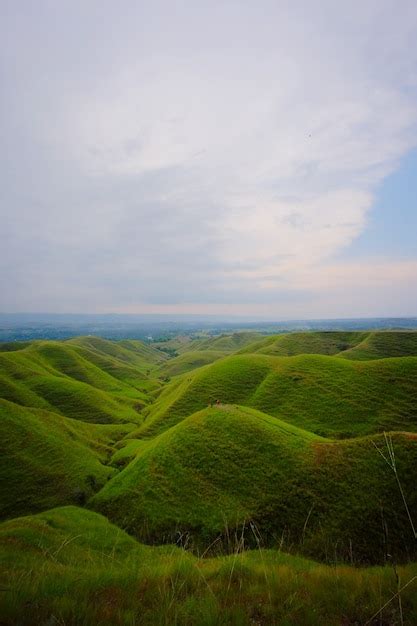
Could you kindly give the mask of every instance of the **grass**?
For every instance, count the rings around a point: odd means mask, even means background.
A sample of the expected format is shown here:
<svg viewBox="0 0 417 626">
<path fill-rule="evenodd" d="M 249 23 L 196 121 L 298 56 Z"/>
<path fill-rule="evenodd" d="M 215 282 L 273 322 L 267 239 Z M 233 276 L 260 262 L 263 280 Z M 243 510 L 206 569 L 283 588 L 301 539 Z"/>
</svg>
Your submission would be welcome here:
<svg viewBox="0 0 417 626">
<path fill-rule="evenodd" d="M 261 550 L 236 553 L 227 557 L 201 559 L 172 546 L 162 548 L 143 546 L 99 515 L 76 507 L 63 507 L 32 516 L 12 520 L 0 526 L 0 539 L 2 550 L 2 623 L 6 625 L 52 624 L 120 626 L 145 625 L 238 625 L 262 624 L 294 626 L 339 626 L 343 624 L 365 624 L 373 615 L 378 616 L 371 624 L 397 624 L 400 618 L 396 595 L 396 581 L 391 567 L 357 568 L 342 566 L 331 567 L 276 551 Z M 411 626 L 417 622 L 416 565 L 397 568 L 404 588 L 401 595 L 404 625 Z"/>
<path fill-rule="evenodd" d="M 237 403 L 258 409 L 281 418 L 295 425 L 322 435 L 344 437 L 365 435 L 388 430 L 417 431 L 417 357 L 405 357 L 361 362 L 318 355 L 302 355 L 295 357 L 275 357 L 258 354 L 248 354 L 228 357 L 176 379 L 166 386 L 150 409 L 144 422 L 137 432 L 137 436 L 153 436 L 171 427 L 189 415 L 218 400 L 224 403 Z"/>
<path fill-rule="evenodd" d="M 414 476 L 417 465 L 417 333 L 388 331 L 359 333 L 297 333 L 261 338 L 255 332 L 193 339 L 177 338 L 160 345 L 175 348 L 181 354 L 176 359 L 138 341 L 109 341 L 90 336 L 68 340 L 0 343 L 0 387 L 2 516 L 8 520 L 0 526 L 2 624 L 147 624 L 152 625 L 271 624 L 285 626 L 410 625 L 417 623 L 417 586 L 416 545 L 417 495 Z M 85 507 L 105 513 L 108 519 Z M 162 377 L 173 377 L 164 385 Z"/>
<path fill-rule="evenodd" d="M 137 412 L 149 401 L 148 392 L 158 387 L 158 382 L 149 379 L 133 366 L 106 354 L 80 347 L 74 339 L 74 346 L 69 342 L 60 342 L 46 341 L 34 342 L 17 351 L 0 352 L 0 393 L 2 398 L 24 406 L 40 408 L 85 421 L 106 423 L 115 422 L 141 422 Z M 123 350 L 116 346 L 116 352 Z"/>
<path fill-rule="evenodd" d="M 241 349 L 259 339 L 260 335 L 258 332 L 243 331 L 230 334 L 221 334 L 223 335 L 213 337 L 196 339 L 178 350 L 181 352 L 214 350 L 226 353 L 231 353 Z"/>
<path fill-rule="evenodd" d="M 266 354 L 276 356 L 294 356 L 302 354 L 321 354 L 331 356 L 337 355 L 349 359 L 368 360 L 372 359 L 407 356 L 417 356 L 417 331 L 366 331 L 354 332 L 324 331 L 322 332 L 297 332 L 267 337 L 245 346 L 239 353 L 251 353 Z"/>
<path fill-rule="evenodd" d="M 89 424 L 67 418 L 44 410 L 23 407 L 0 399 L 0 481 L 3 486 L 1 502 L 1 518 L 10 517 L 36 511 L 71 502 L 78 503 L 83 502 L 102 486 L 115 473 L 115 469 L 105 464 L 112 450 L 112 444 L 132 430 L 133 425 L 107 425 Z"/>
<path fill-rule="evenodd" d="M 111 458 L 111 464 L 117 467 L 125 465 L 135 457 L 140 449 L 145 445 L 146 445 L 147 441 L 142 439 L 131 439 L 127 437 L 117 443 L 116 450 L 113 454 Z"/>
<path fill-rule="evenodd" d="M 102 356 L 104 355 L 133 366 L 141 371 L 147 371 L 163 362 L 168 357 L 153 347 L 145 344 L 137 340 L 132 340 L 110 341 L 99 337 L 89 336 L 84 337 L 78 337 L 67 341 L 71 346 L 75 345 L 82 348 L 87 349 Z"/>
<path fill-rule="evenodd" d="M 216 547 L 226 548 L 227 529 L 233 530 L 246 522 L 255 522 L 268 546 L 276 546 L 284 541 L 286 546 L 323 560 L 383 561 L 388 550 L 399 559 L 417 556 L 415 541 L 409 528 L 408 517 L 394 476 L 375 447 L 384 447 L 383 435 L 342 441 L 327 440 L 248 407 L 220 406 L 197 412 L 152 440 L 141 440 L 135 452 L 135 458 L 94 496 L 90 504 L 142 540 L 154 542 L 171 541 L 182 532 L 196 550 L 217 539 Z M 417 465 L 417 436 L 395 433 L 392 437 L 403 487 L 412 516 L 417 516 L 417 495 L 414 488 L 414 469 Z M 381 514 L 390 533 L 388 539 L 381 524 Z M 128 445 L 132 454 L 132 441 Z"/>
<path fill-rule="evenodd" d="M 361 360 L 366 360 L 390 357 L 417 356 L 417 332 L 408 331 L 398 332 L 384 331 L 386 332 L 370 332 L 362 342 L 340 354 L 339 356 L 345 358 Z"/>
<path fill-rule="evenodd" d="M 368 334 L 363 332 L 352 332 L 325 331 L 321 332 L 294 332 L 262 338 L 255 342 L 248 345 L 239 352 L 242 353 L 253 353 L 266 354 L 276 356 L 294 356 L 302 354 L 312 354 L 335 355 L 343 351 L 355 346 L 363 340 Z"/>
<path fill-rule="evenodd" d="M 158 375 L 161 377 L 171 377 L 183 374 L 187 372 L 204 366 L 224 357 L 224 352 L 217 350 L 197 350 L 184 353 L 165 362 L 158 371 Z"/>
<path fill-rule="evenodd" d="M 197 337 L 181 336 L 176 336 L 167 341 L 161 342 L 157 342 L 155 345 L 162 349 L 172 349 L 180 355 L 192 352 L 203 352 L 210 351 L 221 352 L 223 355 L 235 352 L 241 349 L 259 339 L 262 336 L 257 332 L 243 331 L 230 334 L 224 334 L 217 336 L 210 336 L 206 334 Z"/>
</svg>

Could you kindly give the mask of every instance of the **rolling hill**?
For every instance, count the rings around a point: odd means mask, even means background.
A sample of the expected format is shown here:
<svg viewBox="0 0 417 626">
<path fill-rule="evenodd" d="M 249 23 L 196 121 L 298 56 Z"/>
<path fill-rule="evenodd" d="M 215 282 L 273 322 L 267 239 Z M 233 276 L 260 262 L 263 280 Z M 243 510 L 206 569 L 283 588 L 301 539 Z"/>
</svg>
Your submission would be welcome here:
<svg viewBox="0 0 417 626">
<path fill-rule="evenodd" d="M 115 472 L 114 468 L 104 465 L 111 452 L 113 443 L 127 434 L 135 426 L 131 425 L 109 425 L 89 424 L 40 409 L 34 409 L 20 406 L 0 399 L 0 481 L 3 486 L 0 510 L 1 518 L 10 517 L 40 510 L 67 503 L 83 503 L 109 479 Z"/>
<path fill-rule="evenodd" d="M 177 376 L 209 364 L 224 357 L 224 352 L 212 350 L 203 350 L 199 351 L 190 351 L 168 360 L 159 368 L 158 373 L 159 377 L 170 377 Z"/>
<path fill-rule="evenodd" d="M 360 332 L 317 331 L 313 332 L 295 332 L 269 336 L 249 344 L 239 351 L 242 353 L 254 353 L 265 354 L 275 356 L 296 356 L 302 354 L 312 354 L 335 355 L 343 351 L 353 347 L 360 343 L 368 333 Z"/>
<path fill-rule="evenodd" d="M 150 408 L 147 417 L 136 434 L 151 436 L 169 428 L 187 416 L 219 400 L 224 403 L 237 403 L 258 409 L 281 418 L 297 426 L 325 436 L 355 436 L 390 430 L 417 430 L 417 357 L 405 357 L 362 362 L 319 355 L 302 355 L 294 357 L 276 357 L 259 354 L 247 354 L 227 357 L 208 366 L 177 378 L 167 385 Z"/>
<path fill-rule="evenodd" d="M 134 460 L 102 488 L 91 500 L 92 506 L 143 540 L 160 542 L 174 539 L 180 533 L 186 533 L 189 541 L 205 546 L 220 536 L 222 542 L 228 531 L 255 522 L 267 545 L 294 544 L 303 552 L 322 559 L 328 554 L 356 561 L 382 561 L 387 540 L 381 524 L 381 501 L 384 505 L 383 517 L 389 532 L 389 551 L 398 558 L 417 555 L 407 515 L 395 477 L 377 449 L 385 450 L 385 439 L 383 435 L 342 441 L 327 440 L 255 410 L 244 407 L 226 405 L 203 410 L 186 418 L 176 426 L 138 447 Z M 392 437 L 404 491 L 412 515 L 417 515 L 417 495 L 414 488 L 414 469 L 417 465 L 417 435 L 394 433 Z M 369 526 L 374 529 L 371 538 L 368 533 Z"/>
<path fill-rule="evenodd" d="M 68 340 L 64 343 L 74 346 L 74 345 L 88 350 L 101 357 L 106 356 L 129 365 L 133 366 L 138 370 L 144 372 L 148 371 L 164 362 L 168 358 L 167 355 L 153 347 L 137 340 L 128 340 L 112 341 L 93 336 L 86 336 Z"/>
<path fill-rule="evenodd" d="M 312 354 L 335 355 L 349 359 L 369 360 L 373 359 L 408 356 L 417 356 L 417 331 L 361 331 L 351 332 L 329 331 L 320 332 L 296 332 L 270 336 L 249 344 L 239 351 L 239 354 L 250 353 L 264 354 L 276 356 L 296 356 L 302 354 Z"/>
<path fill-rule="evenodd" d="M 174 351 L 180 355 L 187 352 L 206 351 L 217 351 L 226 354 L 234 352 L 254 342 L 262 336 L 259 332 L 243 331 L 230 334 L 224 334 L 211 336 L 206 334 L 198 336 L 183 336 L 179 335 L 166 341 L 154 343 L 159 348 Z"/>
<path fill-rule="evenodd" d="M 144 356 L 130 356 L 129 351 L 116 345 L 110 349 L 113 343 L 101 339 L 94 343 L 102 348 L 89 348 L 90 338 L 82 338 L 68 342 L 41 341 L 32 343 L 18 350 L 0 352 L 0 394 L 3 398 L 24 406 L 41 408 L 83 421 L 108 423 L 113 422 L 139 422 L 138 412 L 148 401 L 147 393 L 158 387 L 159 383 L 147 377 L 134 363 L 138 361 L 144 369 Z M 152 362 L 149 367 L 164 360 L 157 354 Z M 123 359 L 125 351 L 129 355 Z"/>
<path fill-rule="evenodd" d="M 156 347 L 134 340 L 112 341 L 90 336 L 67 340 L 0 343 L 0 478 L 2 486 L 0 537 L 2 624 L 111 624 L 124 625 L 143 624 L 258 624 L 332 626 L 354 624 L 413 625 L 417 620 L 417 545 L 414 530 L 417 526 L 417 493 L 414 480 L 417 463 L 417 332 L 371 331 L 347 333 L 334 331 L 263 336 L 250 332 L 214 337 L 174 338 L 180 355 L 172 358 Z"/>
<path fill-rule="evenodd" d="M 341 352 L 338 356 L 349 359 L 366 360 L 391 357 L 417 356 L 417 332 L 409 331 L 397 332 L 385 331 L 383 332 L 370 332 L 362 341 L 351 348 Z"/>
</svg>

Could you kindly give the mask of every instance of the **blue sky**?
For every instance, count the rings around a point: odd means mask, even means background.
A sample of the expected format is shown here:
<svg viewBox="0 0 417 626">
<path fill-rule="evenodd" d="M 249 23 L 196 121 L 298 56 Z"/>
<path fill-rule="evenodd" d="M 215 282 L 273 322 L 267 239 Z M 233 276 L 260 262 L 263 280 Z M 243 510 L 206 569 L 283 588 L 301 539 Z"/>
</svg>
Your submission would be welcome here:
<svg viewBox="0 0 417 626">
<path fill-rule="evenodd" d="M 416 186 L 417 112 L 417 3 L 413 0 L 354 0 L 350 2 L 285 0 L 191 2 L 82 0 L 3 0 L 0 9 L 1 152 L 0 177 L 0 312 L 191 313 L 289 318 L 417 315 Z"/>
<path fill-rule="evenodd" d="M 353 241 L 348 250 L 344 254 L 345 258 L 366 257 L 370 255 L 384 255 L 399 258 L 415 259 L 417 255 L 417 150 L 413 150 L 402 159 L 397 170 L 386 178 L 381 184 L 377 190 L 365 230 Z"/>
</svg>

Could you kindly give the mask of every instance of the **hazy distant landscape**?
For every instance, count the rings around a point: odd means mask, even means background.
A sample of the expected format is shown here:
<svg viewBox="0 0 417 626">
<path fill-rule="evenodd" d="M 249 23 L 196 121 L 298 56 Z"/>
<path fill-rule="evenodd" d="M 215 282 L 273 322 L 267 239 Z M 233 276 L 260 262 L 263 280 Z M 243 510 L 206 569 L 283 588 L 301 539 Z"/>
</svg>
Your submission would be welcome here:
<svg viewBox="0 0 417 626">
<path fill-rule="evenodd" d="M 0 534 L 3 569 L 3 620 L 5 624 L 317 624 L 414 624 L 417 619 L 417 493 L 414 476 L 417 465 L 417 330 L 323 330 L 262 334 L 261 329 L 216 334 L 212 327 L 188 330 L 185 322 L 181 334 L 169 331 L 162 341 L 129 339 L 114 341 L 91 335 L 63 339 L 0 342 L 0 380 L 2 519 Z M 385 320 L 385 325 L 412 326 L 412 320 Z M 348 329 L 359 321 L 344 321 Z"/>
<path fill-rule="evenodd" d="M 326 319 L 285 320 L 271 321 L 245 317 L 190 315 L 128 315 L 34 314 L 6 314 L 0 312 L 0 341 L 16 341 L 39 339 L 63 339 L 90 334 L 109 339 L 139 339 L 148 342 L 166 341 L 179 335 L 194 336 L 205 335 L 209 336 L 248 330 L 262 334 L 272 334 L 295 331 L 322 330 L 366 330 L 370 329 L 397 330 L 415 329 L 417 325 L 417 317 L 337 319 L 332 320 Z"/>
</svg>

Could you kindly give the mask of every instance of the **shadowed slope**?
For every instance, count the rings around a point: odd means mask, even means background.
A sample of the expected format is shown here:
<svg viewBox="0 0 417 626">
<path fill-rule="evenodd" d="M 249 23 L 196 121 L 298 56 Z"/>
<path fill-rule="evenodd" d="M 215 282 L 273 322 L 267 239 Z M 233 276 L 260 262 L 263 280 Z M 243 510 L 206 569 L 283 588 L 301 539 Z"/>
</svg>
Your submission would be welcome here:
<svg viewBox="0 0 417 626">
<path fill-rule="evenodd" d="M 361 362 L 317 355 L 303 355 L 295 357 L 277 357 L 255 354 L 228 357 L 206 367 L 179 377 L 166 386 L 150 410 L 149 414 L 138 432 L 147 436 L 160 432 L 179 422 L 183 418 L 217 400 L 226 403 L 238 403 L 256 408 L 318 434 L 346 436 L 364 435 L 385 430 L 417 430 L 417 357 L 389 359 Z"/>
<path fill-rule="evenodd" d="M 111 624 L 115 626 L 169 624 L 189 626 L 215 624 L 248 626 L 254 623 L 321 626 L 340 626 L 342 620 L 347 623 L 364 623 L 377 612 L 383 624 L 399 623 L 398 604 L 389 602 L 395 587 L 394 575 L 390 567 L 363 569 L 347 567 L 330 567 L 275 551 L 251 551 L 231 556 L 212 559 L 200 559 L 173 547 L 159 548 L 143 546 L 99 515 L 76 507 L 61 507 L 41 514 L 9 521 L 0 526 L 0 543 L 3 577 L 2 623 L 9 625 L 52 624 L 51 616 L 59 616 L 60 622 L 67 624 Z M 402 615 L 405 626 L 415 623 L 417 616 L 417 597 L 412 579 L 417 573 L 416 565 L 397 568 L 404 588 Z M 386 602 L 388 607 L 379 614 L 379 610 Z"/>
<path fill-rule="evenodd" d="M 383 436 L 339 442 L 328 441 L 265 414 L 243 407 L 221 406 L 196 413 L 153 440 L 142 442 L 135 459 L 96 494 L 91 505 L 140 538 L 150 541 L 173 540 L 179 531 L 189 533 L 193 541 L 205 547 L 217 536 L 245 523 L 255 522 L 267 544 L 273 546 L 285 539 L 286 545 L 295 544 L 306 553 L 321 558 L 336 554 L 338 558 L 380 561 L 384 559 L 387 541 L 381 525 L 381 505 L 389 537 L 391 553 L 400 558 L 406 555 L 415 556 L 416 547 L 395 477 L 374 446 L 384 447 Z M 393 437 L 399 471 L 412 516 L 417 514 L 417 495 L 414 488 L 414 469 L 417 465 L 417 437 L 396 433 Z"/>
<path fill-rule="evenodd" d="M 134 425 L 104 425 L 88 424 L 39 409 L 28 409 L 0 399 L 0 481 L 3 486 L 1 508 L 1 517 L 8 517 L 44 509 L 61 504 L 84 500 L 103 485 L 114 472 L 113 468 L 103 465 L 111 450 L 110 444 L 126 434 L 132 429 Z"/>
</svg>

